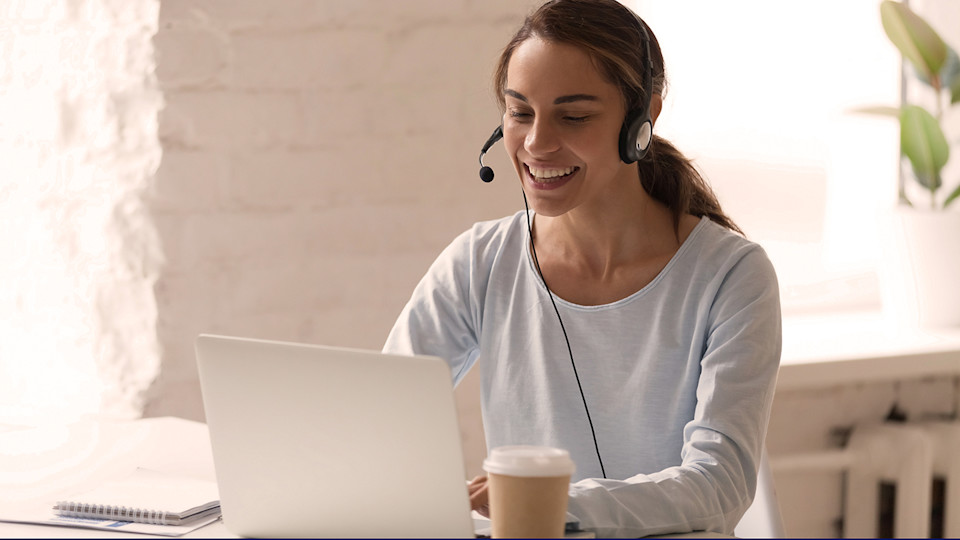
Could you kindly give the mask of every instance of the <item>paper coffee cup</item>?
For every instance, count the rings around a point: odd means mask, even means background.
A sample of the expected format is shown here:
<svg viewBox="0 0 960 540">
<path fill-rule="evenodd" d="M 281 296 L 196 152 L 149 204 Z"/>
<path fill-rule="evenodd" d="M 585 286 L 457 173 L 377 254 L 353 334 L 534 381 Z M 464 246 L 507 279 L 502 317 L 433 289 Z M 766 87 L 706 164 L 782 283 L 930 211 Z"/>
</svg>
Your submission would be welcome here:
<svg viewBox="0 0 960 540">
<path fill-rule="evenodd" d="M 564 536 L 564 529 L 570 479 L 575 467 L 566 450 L 541 446 L 505 446 L 492 449 L 488 457 L 484 460 L 483 467 L 488 474 L 488 495 L 493 538 L 558 538 Z"/>
</svg>

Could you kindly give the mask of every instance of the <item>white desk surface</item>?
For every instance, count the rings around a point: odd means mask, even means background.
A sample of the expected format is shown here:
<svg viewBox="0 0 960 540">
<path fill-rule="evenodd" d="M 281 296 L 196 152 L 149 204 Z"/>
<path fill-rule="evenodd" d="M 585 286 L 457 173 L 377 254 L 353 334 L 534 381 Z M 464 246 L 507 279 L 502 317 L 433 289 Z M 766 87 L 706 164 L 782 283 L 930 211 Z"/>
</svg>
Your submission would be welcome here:
<svg viewBox="0 0 960 540">
<path fill-rule="evenodd" d="M 113 422 L 107 421 L 85 421 L 74 424 L 23 429 L 0 425 L 0 514 L 16 515 L 15 507 L 47 503 L 67 495 L 88 490 L 108 480 L 129 475 L 138 467 L 203 479 L 216 480 L 208 432 L 205 424 L 172 417 Z M 0 522 L 0 538 L 168 538 L 140 534 L 67 527 Z M 239 538 L 227 530 L 221 520 L 182 536 L 182 538 Z M 669 534 L 662 538 L 733 538 L 729 536 L 714 533 Z"/>
<path fill-rule="evenodd" d="M 140 467 L 203 479 L 215 480 L 208 432 L 205 424 L 171 417 L 119 422 L 86 421 L 73 424 L 24 429 L 10 429 L 0 432 L 0 502 L 4 514 L 13 513 L 16 506 L 42 504 L 70 494 L 88 490 L 107 480 L 125 477 Z M 86 529 L 0 522 L 0 537 L 41 538 L 45 537 L 108 538 L 120 537 L 143 538 L 142 534 L 111 532 Z M 190 538 L 235 537 L 219 521 L 187 534 Z"/>
</svg>

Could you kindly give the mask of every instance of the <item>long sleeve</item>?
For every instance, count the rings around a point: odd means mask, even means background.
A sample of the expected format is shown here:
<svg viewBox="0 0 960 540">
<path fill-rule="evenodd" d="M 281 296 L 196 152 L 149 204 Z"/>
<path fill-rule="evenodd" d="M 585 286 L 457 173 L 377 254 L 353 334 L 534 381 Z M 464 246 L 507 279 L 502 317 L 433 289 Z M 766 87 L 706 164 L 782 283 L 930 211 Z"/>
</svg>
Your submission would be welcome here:
<svg viewBox="0 0 960 540">
<path fill-rule="evenodd" d="M 414 290 L 410 299 L 402 310 L 386 340 L 383 351 L 398 354 L 419 354 L 437 356 L 447 361 L 452 371 L 454 382 L 458 382 L 473 365 L 479 353 L 478 336 L 483 305 L 482 296 L 485 286 L 484 280 L 477 277 L 474 251 L 479 225 L 457 237 L 436 259 Z"/>
</svg>

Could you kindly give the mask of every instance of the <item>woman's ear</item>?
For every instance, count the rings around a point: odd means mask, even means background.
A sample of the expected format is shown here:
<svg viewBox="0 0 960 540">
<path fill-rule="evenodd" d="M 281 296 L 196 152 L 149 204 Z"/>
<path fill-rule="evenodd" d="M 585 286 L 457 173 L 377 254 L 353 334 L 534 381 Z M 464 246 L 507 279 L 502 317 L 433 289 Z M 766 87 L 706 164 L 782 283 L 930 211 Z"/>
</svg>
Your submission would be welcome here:
<svg viewBox="0 0 960 540">
<path fill-rule="evenodd" d="M 651 96 L 650 107 L 650 116 L 652 124 L 656 125 L 655 124 L 662 110 L 663 100 L 661 94 L 655 94 Z"/>
</svg>

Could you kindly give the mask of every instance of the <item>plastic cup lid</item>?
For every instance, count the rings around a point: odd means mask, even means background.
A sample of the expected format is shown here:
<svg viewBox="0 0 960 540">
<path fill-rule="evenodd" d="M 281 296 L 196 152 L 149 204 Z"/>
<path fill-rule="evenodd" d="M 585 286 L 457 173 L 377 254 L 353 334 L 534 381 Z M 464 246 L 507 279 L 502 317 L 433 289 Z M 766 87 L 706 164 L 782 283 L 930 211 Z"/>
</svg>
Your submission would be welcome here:
<svg viewBox="0 0 960 540">
<path fill-rule="evenodd" d="M 483 463 L 483 469 L 489 473 L 512 476 L 533 477 L 547 477 L 572 475 L 575 469 L 574 464 L 566 450 L 543 446 L 504 446 L 492 449 L 490 453 Z"/>
</svg>

